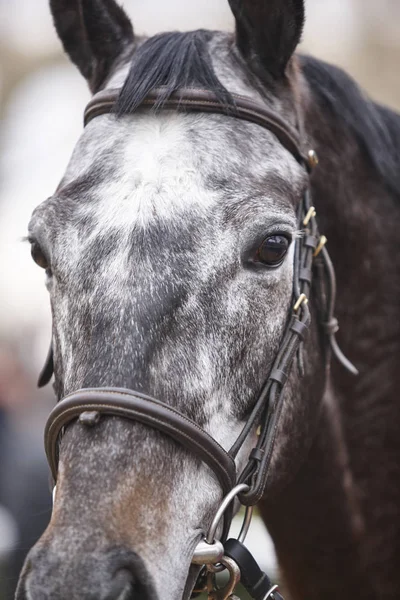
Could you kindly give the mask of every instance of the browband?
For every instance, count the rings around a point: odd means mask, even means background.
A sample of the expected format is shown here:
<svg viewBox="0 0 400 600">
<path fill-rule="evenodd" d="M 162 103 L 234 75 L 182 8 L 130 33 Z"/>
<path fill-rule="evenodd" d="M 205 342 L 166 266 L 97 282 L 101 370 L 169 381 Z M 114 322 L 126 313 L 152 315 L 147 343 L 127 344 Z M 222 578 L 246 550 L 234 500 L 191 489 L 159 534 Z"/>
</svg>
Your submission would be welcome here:
<svg viewBox="0 0 400 600">
<path fill-rule="evenodd" d="M 164 100 L 165 90 L 161 88 L 156 88 L 150 92 L 140 105 L 144 107 L 170 109 L 182 112 L 202 112 L 218 114 L 222 114 L 226 117 L 231 117 L 254 123 L 272 132 L 280 142 L 294 157 L 300 164 L 308 164 L 308 157 L 302 152 L 297 131 L 289 125 L 276 113 L 270 110 L 260 103 L 248 97 L 232 93 L 233 104 L 222 103 L 212 91 L 194 88 L 182 88 Z M 121 89 L 111 89 L 102 91 L 96 94 L 87 105 L 84 115 L 84 123 L 85 127 L 93 118 L 101 115 L 113 113 Z"/>
</svg>

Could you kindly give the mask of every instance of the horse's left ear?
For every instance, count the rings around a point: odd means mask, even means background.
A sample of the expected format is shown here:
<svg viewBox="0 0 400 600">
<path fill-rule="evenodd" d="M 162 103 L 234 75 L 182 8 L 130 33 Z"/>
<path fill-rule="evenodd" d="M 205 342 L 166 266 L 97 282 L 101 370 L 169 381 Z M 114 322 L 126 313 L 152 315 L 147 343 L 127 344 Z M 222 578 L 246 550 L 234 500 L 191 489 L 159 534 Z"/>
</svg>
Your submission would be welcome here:
<svg viewBox="0 0 400 600">
<path fill-rule="evenodd" d="M 113 0 L 50 0 L 50 6 L 55 27 L 66 52 L 88 82 L 92 92 L 96 92 L 110 74 L 117 60 L 134 43 L 134 35 L 132 25 L 124 10 Z"/>
<path fill-rule="evenodd" d="M 304 0 L 228 0 L 236 20 L 236 43 L 241 53 L 250 64 L 260 67 L 268 72 L 273 78 L 278 79 L 284 76 L 287 65 L 301 38 L 305 17 Z"/>
</svg>

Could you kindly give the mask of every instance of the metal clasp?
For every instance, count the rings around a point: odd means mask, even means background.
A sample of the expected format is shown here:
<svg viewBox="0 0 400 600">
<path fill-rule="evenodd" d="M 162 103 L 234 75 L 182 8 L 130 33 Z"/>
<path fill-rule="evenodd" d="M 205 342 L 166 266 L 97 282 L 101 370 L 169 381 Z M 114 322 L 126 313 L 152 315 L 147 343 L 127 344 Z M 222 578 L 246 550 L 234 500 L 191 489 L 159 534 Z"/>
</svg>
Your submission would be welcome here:
<svg viewBox="0 0 400 600">
<path fill-rule="evenodd" d="M 313 256 L 316 257 L 317 257 L 320 252 L 321 252 L 322 248 L 326 245 L 328 240 L 327 239 L 325 235 L 321 235 L 317 246 L 314 252 Z"/>
<path fill-rule="evenodd" d="M 302 304 L 306 304 L 308 303 L 308 299 L 306 295 L 307 294 L 302 293 L 297 300 L 293 308 L 294 312 L 297 312 L 301 306 Z"/>
<path fill-rule="evenodd" d="M 233 594 L 236 587 L 240 581 L 240 570 L 236 562 L 230 558 L 224 556 L 221 560 L 221 564 L 228 570 L 229 576 L 229 582 L 222 588 L 216 590 L 215 583 L 215 578 L 213 573 L 209 571 L 208 578 L 208 600 L 236 600 Z"/>
<path fill-rule="evenodd" d="M 317 154 L 315 150 L 312 149 L 308 151 L 307 155 L 307 159 L 308 165 L 311 170 L 315 168 L 319 163 L 319 159 Z"/>
<path fill-rule="evenodd" d="M 306 226 L 307 226 L 311 219 L 312 218 L 316 216 L 316 210 L 314 206 L 311 206 L 306 215 L 303 221 L 303 225 Z"/>
</svg>

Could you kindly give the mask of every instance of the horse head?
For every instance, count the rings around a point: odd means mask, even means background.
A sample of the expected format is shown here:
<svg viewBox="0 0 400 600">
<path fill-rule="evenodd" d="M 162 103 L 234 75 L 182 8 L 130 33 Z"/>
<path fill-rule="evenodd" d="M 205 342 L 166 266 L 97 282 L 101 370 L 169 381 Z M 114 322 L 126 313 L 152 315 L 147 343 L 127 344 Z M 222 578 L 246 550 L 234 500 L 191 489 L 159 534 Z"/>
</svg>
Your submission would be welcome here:
<svg viewBox="0 0 400 600">
<path fill-rule="evenodd" d="M 150 38 L 137 37 L 125 12 L 112 0 L 50 0 L 55 26 L 67 53 L 85 77 L 95 98 L 118 88 L 113 109 L 90 120 L 76 146 L 64 176 L 54 195 L 37 207 L 28 226 L 33 258 L 45 271 L 53 315 L 53 356 L 56 393 L 59 401 L 80 389 L 123 388 L 156 398 L 199 427 L 227 451 L 235 444 L 252 411 L 279 352 L 293 309 L 295 243 L 300 237 L 298 210 L 309 184 L 309 173 L 272 130 L 232 115 L 168 109 L 168 99 L 183 89 L 200 89 L 211 93 L 221 105 L 234 109 L 235 97 L 244 97 L 265 107 L 308 143 L 304 127 L 304 108 L 308 101 L 308 90 L 294 52 L 303 32 L 304 1 L 229 0 L 236 20 L 236 34 L 202 31 L 163 34 Z M 29 555 L 19 585 L 18 598 L 118 599 L 129 598 L 174 600 L 189 597 L 199 569 L 191 565 L 194 550 L 222 500 L 221 485 L 209 465 L 170 436 L 142 422 L 101 414 L 92 427 L 79 418 L 68 423 L 58 447 L 58 471 L 53 513 L 49 527 Z M 269 498 L 276 498 L 303 462 L 316 430 L 325 378 L 325 357 L 315 322 L 292 361 L 274 436 L 266 493 Z M 234 458 L 237 473 L 241 473 L 257 440 L 258 423 L 254 421 Z M 143 104 L 155 88 L 163 92 L 151 109 Z"/>
</svg>

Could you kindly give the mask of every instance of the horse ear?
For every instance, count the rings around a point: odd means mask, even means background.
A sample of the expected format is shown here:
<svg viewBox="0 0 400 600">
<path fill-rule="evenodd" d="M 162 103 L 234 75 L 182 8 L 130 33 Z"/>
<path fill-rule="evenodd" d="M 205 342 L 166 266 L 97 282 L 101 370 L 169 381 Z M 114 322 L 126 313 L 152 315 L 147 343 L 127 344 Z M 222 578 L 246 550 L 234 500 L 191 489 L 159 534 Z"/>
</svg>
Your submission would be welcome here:
<svg viewBox="0 0 400 600">
<path fill-rule="evenodd" d="M 250 63 L 260 66 L 276 79 L 284 76 L 286 67 L 301 38 L 305 17 L 304 0 L 228 0 L 236 21 L 236 43 L 244 58 Z"/>
<path fill-rule="evenodd" d="M 124 10 L 113 0 L 50 0 L 50 6 L 56 30 L 66 52 L 88 82 L 92 92 L 97 91 L 111 71 L 117 59 L 134 41 L 134 35 L 132 25 Z"/>
</svg>

